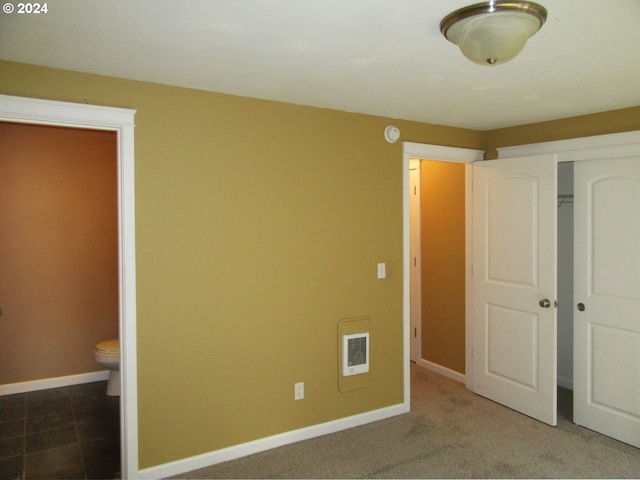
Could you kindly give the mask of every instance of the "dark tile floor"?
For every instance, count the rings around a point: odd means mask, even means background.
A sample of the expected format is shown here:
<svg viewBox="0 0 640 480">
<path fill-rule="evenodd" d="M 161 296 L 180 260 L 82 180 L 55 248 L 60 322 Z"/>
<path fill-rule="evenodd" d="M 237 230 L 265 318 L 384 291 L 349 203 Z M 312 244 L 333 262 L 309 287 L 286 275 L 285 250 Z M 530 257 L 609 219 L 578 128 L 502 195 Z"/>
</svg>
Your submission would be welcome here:
<svg viewBox="0 0 640 480">
<path fill-rule="evenodd" d="M 106 396 L 106 381 L 0 397 L 0 480 L 17 479 L 119 479 L 120 463 L 119 419 L 119 397 Z"/>
</svg>

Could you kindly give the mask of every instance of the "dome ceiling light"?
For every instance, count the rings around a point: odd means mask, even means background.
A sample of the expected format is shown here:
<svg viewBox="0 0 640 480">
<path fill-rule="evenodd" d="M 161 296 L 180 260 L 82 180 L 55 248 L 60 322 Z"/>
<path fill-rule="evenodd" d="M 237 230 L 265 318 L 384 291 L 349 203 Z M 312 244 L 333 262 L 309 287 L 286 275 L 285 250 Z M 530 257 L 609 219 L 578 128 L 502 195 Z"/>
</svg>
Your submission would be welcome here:
<svg viewBox="0 0 640 480">
<path fill-rule="evenodd" d="M 474 63 L 491 66 L 508 62 L 517 56 L 523 49 L 528 39 L 538 31 L 546 21 L 547 11 L 544 7 L 534 2 L 522 1 L 493 0 L 468 6 L 453 12 L 445 17 L 440 24 L 440 29 L 445 38 L 457 45 L 465 56 Z"/>
</svg>

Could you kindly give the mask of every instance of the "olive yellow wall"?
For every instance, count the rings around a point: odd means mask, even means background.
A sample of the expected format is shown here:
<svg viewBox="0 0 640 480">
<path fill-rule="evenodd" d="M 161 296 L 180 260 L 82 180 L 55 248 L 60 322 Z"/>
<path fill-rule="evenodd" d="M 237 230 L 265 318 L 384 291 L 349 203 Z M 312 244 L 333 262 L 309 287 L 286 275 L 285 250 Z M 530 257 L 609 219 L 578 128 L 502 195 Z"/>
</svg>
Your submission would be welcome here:
<svg viewBox="0 0 640 480">
<path fill-rule="evenodd" d="M 139 462 L 143 469 L 291 430 L 401 403 L 403 399 L 402 262 L 402 145 L 385 142 L 383 128 L 391 122 L 401 129 L 403 141 L 482 149 L 482 132 L 272 102 L 0 61 L 0 94 L 23 96 L 136 109 L 135 150 L 139 436 Z M 338 321 L 353 317 L 369 317 L 371 328 L 371 386 L 342 393 L 338 389 Z M 293 383 L 305 381 L 305 400 L 293 401 Z M 376 279 L 376 263 L 387 263 L 387 279 Z"/>
<path fill-rule="evenodd" d="M 272 102 L 0 61 L 0 93 L 4 94 L 136 109 L 135 148 L 139 435 L 140 468 L 146 468 L 276 434 L 388 406 L 402 402 L 402 145 L 385 143 L 382 132 L 390 122 L 401 128 L 402 141 L 489 150 L 487 158 L 495 158 L 496 147 L 640 129 L 640 107 L 571 119 L 483 132 Z M 369 317 L 371 328 L 371 386 L 343 393 L 338 390 L 338 321 L 354 317 Z M 293 402 L 293 383 L 305 381 L 305 400 Z M 387 263 L 387 279 L 376 280 L 376 263 Z"/>
<path fill-rule="evenodd" d="M 421 332 L 422 359 L 463 374 L 465 373 L 465 164 L 435 161 L 421 161 L 421 275 L 422 279 L 421 290 L 422 327 Z"/>
</svg>

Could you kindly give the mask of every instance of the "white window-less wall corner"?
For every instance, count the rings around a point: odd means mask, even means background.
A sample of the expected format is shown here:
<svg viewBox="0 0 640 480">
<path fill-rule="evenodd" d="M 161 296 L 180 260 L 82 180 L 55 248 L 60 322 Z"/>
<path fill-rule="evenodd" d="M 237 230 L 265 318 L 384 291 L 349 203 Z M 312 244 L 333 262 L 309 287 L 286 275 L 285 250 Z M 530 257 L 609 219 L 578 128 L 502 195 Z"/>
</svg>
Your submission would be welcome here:
<svg viewBox="0 0 640 480">
<path fill-rule="evenodd" d="M 121 372 L 120 420 L 121 428 L 121 465 L 123 478 L 138 478 L 138 466 L 137 378 L 136 349 L 136 288 L 134 174 L 134 110 L 64 102 L 0 95 L 0 121 L 20 123 L 114 131 L 117 133 L 118 149 L 117 153 L 118 181 L 119 289 L 120 368 Z"/>
</svg>

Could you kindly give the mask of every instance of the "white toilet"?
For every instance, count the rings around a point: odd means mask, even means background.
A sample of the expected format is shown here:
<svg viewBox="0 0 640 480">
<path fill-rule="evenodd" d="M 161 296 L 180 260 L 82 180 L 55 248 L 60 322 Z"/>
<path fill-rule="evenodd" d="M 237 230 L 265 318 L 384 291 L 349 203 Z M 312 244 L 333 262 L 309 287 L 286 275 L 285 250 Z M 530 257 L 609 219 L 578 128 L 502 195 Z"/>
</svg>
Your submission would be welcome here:
<svg viewBox="0 0 640 480">
<path fill-rule="evenodd" d="M 106 394 L 110 396 L 120 396 L 120 374 L 119 370 L 120 358 L 120 351 L 119 338 L 98 343 L 96 346 L 94 353 L 96 362 L 104 366 L 110 370 Z"/>
</svg>

